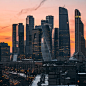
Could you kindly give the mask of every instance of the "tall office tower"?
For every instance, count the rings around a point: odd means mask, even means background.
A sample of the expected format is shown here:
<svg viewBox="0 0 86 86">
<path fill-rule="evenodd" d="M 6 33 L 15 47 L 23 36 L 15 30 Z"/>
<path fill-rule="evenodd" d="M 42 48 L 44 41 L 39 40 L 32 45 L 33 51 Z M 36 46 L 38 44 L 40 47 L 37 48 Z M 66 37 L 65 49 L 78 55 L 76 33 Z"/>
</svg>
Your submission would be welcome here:
<svg viewBox="0 0 86 86">
<path fill-rule="evenodd" d="M 1 61 L 1 45 L 0 47 L 0 63 Z"/>
<path fill-rule="evenodd" d="M 16 28 L 17 24 L 13 24 L 12 27 L 12 51 L 13 55 L 15 53 L 17 53 L 16 48 Z"/>
<path fill-rule="evenodd" d="M 17 43 L 16 41 L 17 52 L 19 55 L 17 59 L 19 60 L 23 59 L 24 55 L 24 25 L 21 23 L 20 22 L 17 26 L 17 31 L 16 29 L 17 34 L 16 32 L 16 37 Z"/>
<path fill-rule="evenodd" d="M 24 40 L 24 53 L 27 51 L 25 50 L 26 48 L 26 40 Z"/>
<path fill-rule="evenodd" d="M 50 25 L 50 29 L 51 35 L 52 37 L 52 30 L 54 27 L 54 16 L 50 15 L 45 17 L 47 18 L 46 19 Z"/>
<path fill-rule="evenodd" d="M 81 14 L 78 9 L 75 9 L 75 53 L 79 52 L 80 54 L 80 52 L 84 54 L 82 55 L 85 55 L 85 45 L 84 32 L 84 26 L 81 20 Z"/>
<path fill-rule="evenodd" d="M 86 56 L 86 39 L 85 41 L 85 58 Z"/>
<path fill-rule="evenodd" d="M 26 52 L 27 58 L 32 58 L 32 31 L 34 28 L 34 20 L 33 16 L 29 15 L 28 17 L 27 15 L 26 22 Z"/>
<path fill-rule="evenodd" d="M 45 26 L 44 24 L 42 30 L 43 32 L 41 40 L 41 46 L 42 56 L 44 61 L 51 61 L 52 59 L 52 55 L 51 57 L 52 53 L 52 47 L 51 42 L 52 42 L 51 38 L 50 27 L 49 29 L 49 24 L 45 24 Z"/>
<path fill-rule="evenodd" d="M 42 30 L 40 26 L 36 26 L 36 29 L 33 29 L 32 32 L 32 51 L 33 53 L 32 58 L 36 61 L 41 61 L 42 59 L 41 45 L 41 42 Z"/>
<path fill-rule="evenodd" d="M 75 58 L 76 58 L 80 61 L 86 60 L 85 55 L 85 45 L 84 32 L 84 26 L 81 20 L 81 14 L 78 9 L 75 9 L 75 55 L 74 53 Z"/>
<path fill-rule="evenodd" d="M 9 62 L 10 60 L 10 46 L 7 45 L 9 44 L 2 42 L 0 43 L 1 49 L 1 62 Z"/>
<path fill-rule="evenodd" d="M 59 32 L 58 28 L 54 28 L 52 31 L 52 59 L 57 59 L 59 55 L 59 35 L 58 32 L 59 34 L 58 30 Z"/>
<path fill-rule="evenodd" d="M 70 38 L 69 25 L 68 17 L 68 13 L 67 9 L 63 8 L 64 7 L 59 7 L 59 58 L 56 60 L 67 61 L 70 57 Z"/>
<path fill-rule="evenodd" d="M 0 64 L 0 85 L 3 86 L 3 78 L 2 75 L 3 77 L 2 72 L 2 68 L 3 64 L 1 62 Z"/>
</svg>

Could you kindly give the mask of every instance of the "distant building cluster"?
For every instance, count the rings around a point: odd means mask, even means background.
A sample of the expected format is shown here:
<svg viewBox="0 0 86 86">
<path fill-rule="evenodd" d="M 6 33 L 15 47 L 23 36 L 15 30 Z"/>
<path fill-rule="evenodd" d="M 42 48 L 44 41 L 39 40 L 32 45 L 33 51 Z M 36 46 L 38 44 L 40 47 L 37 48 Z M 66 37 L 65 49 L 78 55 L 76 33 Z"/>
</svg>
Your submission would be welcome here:
<svg viewBox="0 0 86 86">
<path fill-rule="evenodd" d="M 63 8 L 64 7 L 59 7 L 59 28 L 54 28 L 54 16 L 51 15 L 47 16 L 46 15 L 46 20 L 41 20 L 41 25 L 37 26 L 34 26 L 34 17 L 31 15 L 27 16 L 26 21 L 26 39 L 24 42 L 24 25 L 21 23 L 17 24 L 13 24 L 12 27 L 12 56 L 17 58 L 17 60 L 33 58 L 32 59 L 39 61 L 50 61 L 54 59 L 57 59 L 57 61 L 68 61 L 70 57 L 70 33 L 69 26 L 68 13 L 67 9 Z M 81 20 L 81 12 L 80 14 L 79 10 L 75 9 L 75 52 L 73 56 L 75 58 L 78 60 L 85 60 L 85 47 L 84 30 L 84 25 Z"/>
<path fill-rule="evenodd" d="M 54 16 L 50 15 L 46 16 L 46 18 L 45 20 L 41 20 L 41 25 L 35 26 L 34 25 L 34 17 L 31 15 L 27 16 L 26 21 L 26 33 L 24 36 L 24 27 L 23 23 L 13 24 L 12 27 L 12 54 L 10 54 L 10 46 L 7 45 L 9 44 L 2 42 L 0 44 L 0 62 L 1 60 L 0 67 L 0 84 L 4 84 L 9 86 L 9 82 L 10 84 L 10 85 L 14 83 L 14 85 L 17 84 L 15 85 L 19 84 L 19 86 L 20 86 L 24 85 L 22 83 L 26 86 L 26 83 L 27 84 L 31 86 L 35 86 L 33 85 L 35 82 L 35 85 L 40 86 L 43 84 L 48 84 L 43 86 L 53 86 L 60 85 L 58 86 L 66 85 L 71 86 L 69 85 L 76 86 L 74 85 L 81 86 L 86 86 L 86 44 L 84 36 L 84 25 L 82 21 L 81 20 L 81 14 L 78 9 L 75 9 L 75 51 L 72 57 L 70 57 L 70 33 L 69 26 L 68 13 L 67 9 L 63 7 L 59 7 L 59 28 L 54 27 Z M 10 56 L 12 56 L 12 60 L 10 63 Z M 14 80 L 15 80 L 20 82 L 15 83 Z M 24 40 L 25 36 L 26 34 L 26 40 Z M 7 77 L 6 75 L 7 73 Z M 22 78 L 21 76 L 22 74 Z"/>
</svg>

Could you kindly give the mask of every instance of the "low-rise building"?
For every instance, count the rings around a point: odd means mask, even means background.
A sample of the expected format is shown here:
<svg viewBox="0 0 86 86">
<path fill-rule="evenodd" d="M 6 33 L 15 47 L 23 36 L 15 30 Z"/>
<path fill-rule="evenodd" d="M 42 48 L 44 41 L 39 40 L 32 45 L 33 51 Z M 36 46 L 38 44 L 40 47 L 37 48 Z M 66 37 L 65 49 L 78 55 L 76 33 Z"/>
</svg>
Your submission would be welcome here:
<svg viewBox="0 0 86 86">
<path fill-rule="evenodd" d="M 0 43 L 1 49 L 1 62 L 5 62 L 10 61 L 10 46 L 7 45 L 9 44 L 2 42 Z"/>
</svg>

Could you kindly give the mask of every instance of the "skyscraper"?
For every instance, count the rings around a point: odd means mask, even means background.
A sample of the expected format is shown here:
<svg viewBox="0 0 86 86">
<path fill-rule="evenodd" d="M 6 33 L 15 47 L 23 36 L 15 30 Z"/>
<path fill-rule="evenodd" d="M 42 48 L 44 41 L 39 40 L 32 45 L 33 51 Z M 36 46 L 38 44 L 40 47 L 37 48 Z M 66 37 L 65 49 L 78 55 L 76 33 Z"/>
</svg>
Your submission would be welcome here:
<svg viewBox="0 0 86 86">
<path fill-rule="evenodd" d="M 26 52 L 27 58 L 31 58 L 30 57 L 32 58 L 32 29 L 34 29 L 34 20 L 33 16 L 29 15 L 28 17 L 27 15 L 26 22 Z"/>
<path fill-rule="evenodd" d="M 16 41 L 17 53 L 19 54 L 18 59 L 19 60 L 23 59 L 24 55 L 23 57 L 24 53 L 24 25 L 21 23 L 20 22 L 17 26 L 16 33 Z"/>
<path fill-rule="evenodd" d="M 1 45 L 0 47 L 0 63 L 1 61 Z"/>
<path fill-rule="evenodd" d="M 84 32 L 84 26 L 81 20 L 81 14 L 78 9 L 75 9 L 75 53 L 80 52 L 84 53 L 82 54 L 85 55 L 85 45 Z"/>
<path fill-rule="evenodd" d="M 59 29 L 58 28 L 54 28 L 52 31 L 52 57 L 53 59 L 57 59 L 59 55 L 59 33 L 58 35 L 59 31 L 58 33 Z"/>
<path fill-rule="evenodd" d="M 24 54 L 24 25 L 21 23 L 19 23 L 18 28 L 19 40 L 19 54 Z"/>
<path fill-rule="evenodd" d="M 69 25 L 68 17 L 68 13 L 67 9 L 63 8 L 64 7 L 59 7 L 59 56 L 58 60 L 65 61 L 63 60 L 68 60 L 70 57 L 70 38 Z"/>
<path fill-rule="evenodd" d="M 50 25 L 50 30 L 52 36 L 52 30 L 54 27 L 54 16 L 50 15 L 49 15 L 45 17 L 47 18 L 46 19 Z"/>
<path fill-rule="evenodd" d="M 12 51 L 13 55 L 15 53 L 17 53 L 16 48 L 16 28 L 17 24 L 13 24 L 12 27 Z"/>
<path fill-rule="evenodd" d="M 0 63 L 0 85 L 2 86 L 3 85 L 3 81 L 2 72 L 2 67 L 3 65 L 4 64 Z"/>
<path fill-rule="evenodd" d="M 40 26 L 37 27 L 36 25 L 36 29 L 33 29 L 32 32 L 32 51 L 33 53 L 32 58 L 37 61 L 38 59 L 38 61 L 42 60 L 42 56 L 41 47 L 41 42 L 42 30 Z"/>
<path fill-rule="evenodd" d="M 85 58 L 86 56 L 86 39 L 85 41 Z"/>
<path fill-rule="evenodd" d="M 41 46 L 42 56 L 44 61 L 51 61 L 52 59 L 52 55 L 51 57 L 52 53 L 52 47 L 51 43 L 52 43 L 50 30 L 49 25 L 50 24 L 47 24 L 43 25 L 42 32 L 43 30 L 43 32 L 41 40 Z"/>
</svg>

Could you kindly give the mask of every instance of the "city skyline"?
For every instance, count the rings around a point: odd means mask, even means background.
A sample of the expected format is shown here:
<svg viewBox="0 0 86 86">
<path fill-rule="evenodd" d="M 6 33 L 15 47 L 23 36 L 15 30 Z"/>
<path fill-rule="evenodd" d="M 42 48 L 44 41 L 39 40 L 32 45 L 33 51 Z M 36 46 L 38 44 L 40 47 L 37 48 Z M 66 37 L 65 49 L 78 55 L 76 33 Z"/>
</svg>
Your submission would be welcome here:
<svg viewBox="0 0 86 86">
<path fill-rule="evenodd" d="M 12 24 L 14 23 L 18 24 L 16 23 L 23 23 L 24 25 L 24 33 L 26 30 L 26 17 L 29 15 L 33 15 L 33 16 L 35 20 L 35 25 L 39 25 L 41 24 L 41 20 L 44 19 L 45 19 L 46 16 L 50 15 L 54 16 L 54 27 L 59 28 L 59 8 L 60 6 L 64 7 L 63 6 L 68 10 L 69 20 L 70 35 L 71 49 L 71 54 L 73 54 L 75 50 L 75 19 L 74 15 L 75 9 L 78 9 L 81 13 L 82 16 L 81 16 L 83 24 L 84 24 L 84 37 L 86 38 L 85 34 L 86 32 L 85 27 L 86 29 L 86 18 L 85 16 L 86 12 L 84 10 L 86 2 L 85 0 L 78 0 L 74 1 L 62 0 L 61 1 L 53 0 L 53 2 L 50 0 L 45 0 L 45 1 L 41 6 L 39 9 L 34 11 L 33 9 L 31 12 L 31 10 L 34 6 L 35 9 L 38 5 L 39 7 L 40 2 L 44 0 L 38 1 L 40 0 L 33 1 L 35 0 L 22 0 L 21 3 L 19 2 L 20 0 L 17 1 L 17 4 L 16 1 L 12 0 L 11 2 L 11 0 L 5 1 L 6 0 L 2 1 L 2 0 L 0 1 L 1 5 L 0 11 L 1 10 L 0 16 L 1 14 L 0 18 L 1 22 L 0 20 L 0 32 L 1 30 L 0 37 L 0 42 L 7 42 L 11 47 L 11 52 L 12 50 Z M 25 8 L 30 8 L 30 10 L 28 10 L 29 11 L 20 15 L 18 15 L 19 11 L 20 13 L 22 9 L 27 9 Z M 12 4 L 16 3 L 16 6 Z M 26 34 L 25 32 L 24 37 Z M 81 5 L 82 3 L 83 5 L 83 6 Z M 2 6 L 7 6 L 5 7 Z M 65 2 L 66 1 L 68 2 Z M 21 7 L 18 7 L 19 6 Z"/>
</svg>

